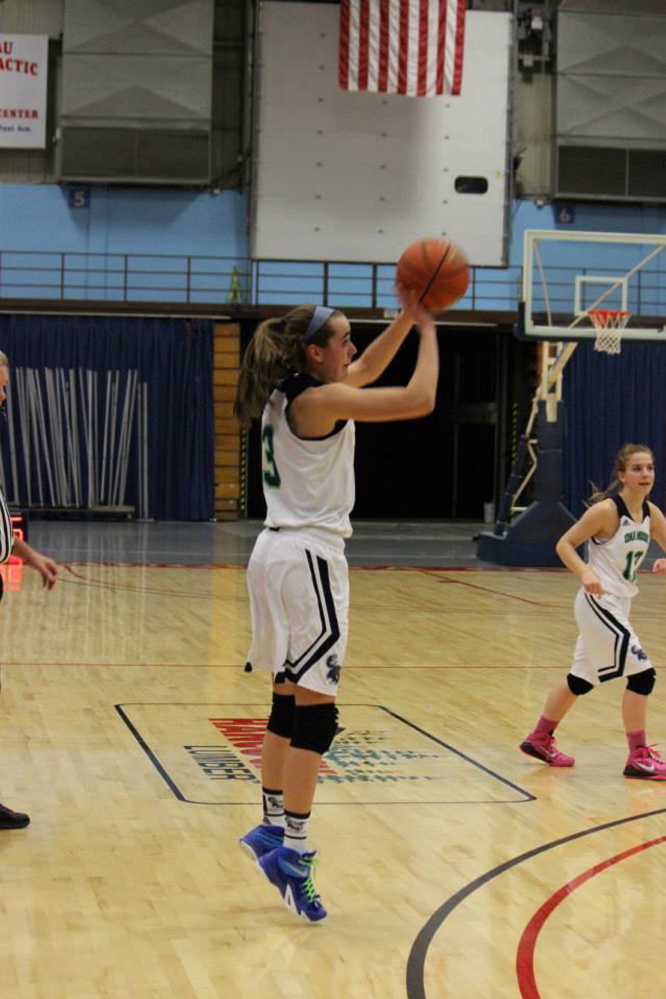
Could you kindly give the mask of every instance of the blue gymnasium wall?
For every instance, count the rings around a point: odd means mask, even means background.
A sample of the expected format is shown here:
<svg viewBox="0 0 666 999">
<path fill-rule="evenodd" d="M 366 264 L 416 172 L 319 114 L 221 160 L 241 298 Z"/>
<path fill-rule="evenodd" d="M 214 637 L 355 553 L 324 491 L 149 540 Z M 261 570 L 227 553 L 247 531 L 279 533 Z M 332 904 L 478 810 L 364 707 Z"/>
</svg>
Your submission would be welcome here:
<svg viewBox="0 0 666 999">
<path fill-rule="evenodd" d="M 648 205 L 613 205 L 601 203 L 573 203 L 575 224 L 557 224 L 554 218 L 558 207 L 549 204 L 539 207 L 532 201 L 514 201 L 509 258 L 511 264 L 520 264 L 522 260 L 522 237 L 525 229 L 560 229 L 565 232 L 574 230 L 628 233 L 643 233 L 666 234 L 666 206 Z M 604 244 L 599 244 L 599 266 L 603 267 Z"/>
<path fill-rule="evenodd" d="M 249 301 L 248 281 L 245 274 L 248 249 L 246 200 L 241 193 L 228 191 L 219 193 L 158 189 L 91 186 L 88 208 L 70 206 L 70 187 L 54 185 L 0 185 L 0 294 L 5 297 L 60 298 L 60 254 L 68 253 L 65 298 L 122 299 L 127 289 L 123 289 L 123 255 L 131 255 L 133 274 L 127 296 L 130 300 L 186 301 L 184 282 L 188 256 L 197 258 L 189 278 L 191 302 L 226 302 L 232 270 L 238 267 L 244 300 Z M 614 206 L 588 203 L 575 205 L 575 226 L 556 225 L 553 205 L 540 208 L 530 201 L 514 202 L 508 268 L 476 268 L 473 286 L 457 308 L 514 310 L 519 293 L 524 228 L 571 229 L 629 232 L 666 233 L 666 206 Z M 321 267 L 315 263 L 270 265 L 263 262 L 261 284 L 255 300 L 263 304 L 321 300 Z M 337 265 L 328 288 L 330 304 L 370 306 L 370 269 L 365 265 Z M 380 304 L 395 305 L 392 289 L 393 267 L 385 267 L 379 277 L 386 294 Z M 598 264 L 603 267 L 603 246 L 599 247 Z M 162 255 L 173 256 L 167 266 Z"/>
<path fill-rule="evenodd" d="M 69 207 L 69 187 L 56 185 L 0 184 L 1 250 L 57 252 L 228 255 L 246 256 L 248 242 L 245 230 L 245 203 L 241 194 L 226 191 L 216 195 L 208 192 L 97 186 L 90 187 L 89 208 Z"/>
<path fill-rule="evenodd" d="M 200 258 L 188 278 L 191 302 L 226 301 L 234 267 L 243 272 L 248 251 L 244 196 L 232 191 L 215 195 L 209 192 L 91 186 L 88 207 L 73 207 L 70 203 L 71 188 L 54 184 L 44 185 L 0 185 L 0 292 L 3 297 L 74 298 L 111 300 L 186 301 L 185 286 L 188 255 Z M 66 254 L 65 294 L 61 294 L 60 254 Z M 125 287 L 126 255 L 130 255 L 130 287 Z"/>
</svg>

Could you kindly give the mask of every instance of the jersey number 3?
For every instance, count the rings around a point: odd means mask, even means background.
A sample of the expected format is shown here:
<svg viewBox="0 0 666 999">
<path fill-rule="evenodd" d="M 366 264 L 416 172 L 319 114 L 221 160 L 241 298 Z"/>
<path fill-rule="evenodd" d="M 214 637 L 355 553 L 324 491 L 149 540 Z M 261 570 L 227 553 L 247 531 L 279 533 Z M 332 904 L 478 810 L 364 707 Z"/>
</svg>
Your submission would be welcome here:
<svg viewBox="0 0 666 999">
<path fill-rule="evenodd" d="M 275 459 L 273 426 L 268 424 L 263 428 L 262 435 L 262 468 L 263 480 L 268 487 L 275 488 L 279 488 L 281 484 L 280 476 Z"/>
</svg>

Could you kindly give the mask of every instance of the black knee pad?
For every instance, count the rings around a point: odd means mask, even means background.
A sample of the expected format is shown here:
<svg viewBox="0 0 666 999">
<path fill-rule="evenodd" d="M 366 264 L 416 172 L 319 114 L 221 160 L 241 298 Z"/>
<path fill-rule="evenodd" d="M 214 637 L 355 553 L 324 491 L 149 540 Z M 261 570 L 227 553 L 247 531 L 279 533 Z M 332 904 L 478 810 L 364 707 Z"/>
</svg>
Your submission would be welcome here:
<svg viewBox="0 0 666 999">
<path fill-rule="evenodd" d="M 567 676 L 567 683 L 572 694 L 579 696 L 589 693 L 593 688 L 593 684 L 570 673 Z"/>
<path fill-rule="evenodd" d="M 291 741 L 292 747 L 311 751 L 323 755 L 330 748 L 337 730 L 338 709 L 333 702 L 296 707 L 294 714 L 294 731 Z"/>
<path fill-rule="evenodd" d="M 273 692 L 272 707 L 270 715 L 267 724 L 267 730 L 280 737 L 291 739 L 294 729 L 295 697 L 286 695 L 279 695 Z"/>
<path fill-rule="evenodd" d="M 656 674 L 654 668 L 650 668 L 639 673 L 631 675 L 627 680 L 627 689 L 635 693 L 647 696 L 652 692 L 656 681 Z"/>
</svg>

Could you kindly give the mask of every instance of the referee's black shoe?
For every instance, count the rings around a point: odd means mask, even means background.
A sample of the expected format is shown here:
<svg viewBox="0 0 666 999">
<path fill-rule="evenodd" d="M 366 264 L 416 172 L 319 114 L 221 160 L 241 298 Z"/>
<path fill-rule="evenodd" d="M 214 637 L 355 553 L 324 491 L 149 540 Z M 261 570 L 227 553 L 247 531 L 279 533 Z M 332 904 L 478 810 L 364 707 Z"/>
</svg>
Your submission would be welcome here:
<svg viewBox="0 0 666 999">
<path fill-rule="evenodd" d="M 30 823 L 30 819 L 28 815 L 24 813 L 16 812 L 0 804 L 0 830 L 5 829 L 19 829 L 27 827 Z"/>
</svg>

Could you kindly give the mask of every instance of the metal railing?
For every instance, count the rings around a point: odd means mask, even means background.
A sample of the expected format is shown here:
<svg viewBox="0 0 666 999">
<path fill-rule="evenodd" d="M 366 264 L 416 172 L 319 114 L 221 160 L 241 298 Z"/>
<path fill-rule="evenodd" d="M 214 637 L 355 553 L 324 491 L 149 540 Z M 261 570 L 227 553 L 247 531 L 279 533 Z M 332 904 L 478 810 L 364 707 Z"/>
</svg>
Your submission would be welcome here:
<svg viewBox="0 0 666 999">
<path fill-rule="evenodd" d="M 397 301 L 393 290 L 395 267 L 391 264 L 376 263 L 257 260 L 235 256 L 211 256 L 160 254 L 107 254 L 62 252 L 0 250 L 0 299 L 33 299 L 37 301 L 86 301 L 196 304 L 213 306 L 250 305 L 289 305 L 309 301 L 333 306 L 388 310 L 397 308 Z M 454 309 L 515 311 L 520 295 L 522 268 L 514 266 L 505 268 L 472 268 L 469 289 Z"/>
<path fill-rule="evenodd" d="M 292 260 L 254 260 L 239 256 L 210 256 L 163 254 L 126 254 L 0 250 L 0 299 L 33 299 L 37 301 L 78 301 L 194 304 L 215 307 L 277 305 L 292 305 L 309 302 L 347 308 L 390 310 L 398 307 L 394 291 L 394 264 Z M 453 310 L 516 312 L 521 295 L 523 267 L 515 265 L 506 267 L 471 267 L 469 289 Z M 638 276 L 630 288 L 630 310 L 637 315 L 666 315 L 666 273 L 656 268 Z M 587 268 L 548 267 L 548 288 L 551 311 L 565 313 L 571 310 L 572 289 L 576 274 L 587 275 Z M 539 311 L 543 290 L 538 286 L 533 289 L 533 311 Z M 599 277 L 616 272 L 595 266 L 594 273 Z"/>
<path fill-rule="evenodd" d="M 241 300 L 242 290 L 252 285 L 248 259 L 243 258 L 178 255 L 62 253 L 2 250 L 0 254 L 0 299 L 32 297 L 47 301 L 84 300 L 132 302 L 222 303 L 230 300 L 228 296 Z"/>
</svg>

